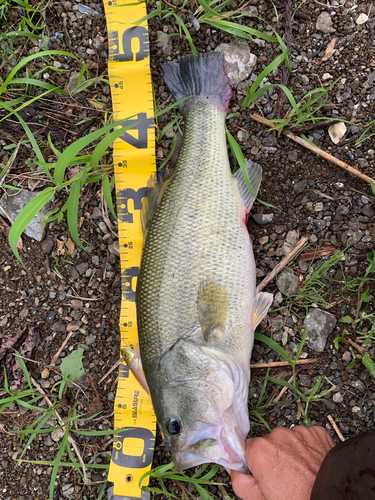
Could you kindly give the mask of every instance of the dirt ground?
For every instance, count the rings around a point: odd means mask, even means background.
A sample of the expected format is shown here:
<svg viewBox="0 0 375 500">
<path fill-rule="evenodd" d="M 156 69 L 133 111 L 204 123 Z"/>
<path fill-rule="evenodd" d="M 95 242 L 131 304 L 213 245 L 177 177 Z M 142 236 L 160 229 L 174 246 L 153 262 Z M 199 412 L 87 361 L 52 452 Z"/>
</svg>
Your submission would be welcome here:
<svg viewBox="0 0 375 500">
<path fill-rule="evenodd" d="M 250 108 L 241 109 L 247 86 L 243 82 L 234 89 L 229 112 L 238 114 L 227 122 L 229 131 L 238 141 L 245 156 L 263 165 L 263 177 L 260 198 L 275 206 L 277 210 L 255 203 L 251 214 L 274 214 L 271 222 L 261 226 L 250 216 L 248 226 L 253 242 L 259 283 L 285 255 L 285 241 L 292 246 L 302 237 L 307 237 L 311 248 L 332 247 L 345 251 L 345 257 L 322 278 L 328 293 L 329 311 L 338 321 L 321 354 L 303 346 L 304 357 L 318 360 L 297 371 L 298 387 L 312 388 L 321 375 L 325 377 L 319 392 L 334 387 L 321 401 L 312 402 L 307 415 L 311 423 L 325 426 L 337 443 L 339 438 L 326 417 L 331 415 L 346 438 L 375 428 L 375 382 L 359 358 L 352 367 L 353 348 L 341 343 L 337 351 L 333 341 L 348 326 L 339 320 L 346 316 L 356 317 L 358 298 L 356 291 L 343 291 L 345 282 L 363 276 L 368 266 L 367 254 L 372 250 L 375 233 L 374 196 L 369 185 L 288 139 L 268 130 L 250 118 L 251 112 L 260 110 L 269 119 L 274 119 L 277 94 L 274 90 Z M 55 253 L 59 243 L 70 238 L 65 220 L 50 224 L 42 243 L 24 236 L 22 257 L 29 271 L 23 269 L 11 251 L 4 234 L 0 232 L 0 339 L 4 343 L 25 325 L 38 328 L 39 339 L 26 364 L 30 373 L 46 392 L 60 379 L 59 362 L 74 349 L 82 346 L 87 380 L 81 391 L 66 391 L 59 410 L 65 418 L 77 402 L 79 412 L 102 413 L 81 428 L 94 431 L 112 429 L 117 373 L 116 369 L 101 383 L 101 378 L 118 361 L 120 340 L 118 326 L 122 292 L 120 262 L 114 246 L 116 235 L 110 232 L 103 220 L 99 186 L 91 184 L 85 188 L 79 204 L 80 236 L 91 254 L 77 248 L 64 260 Z M 362 126 L 375 118 L 375 10 L 370 1 L 340 0 L 327 5 L 322 2 L 305 2 L 294 18 L 290 59 L 293 70 L 288 85 L 297 102 L 306 93 L 326 83 L 341 79 L 330 91 L 323 116 L 352 121 L 346 139 L 359 138 Z M 46 10 L 44 35 L 50 38 L 50 48 L 70 51 L 78 57 L 78 62 L 60 55 L 55 58 L 64 72 L 49 71 L 46 81 L 65 87 L 80 70 L 81 61 L 85 61 L 93 78 L 106 74 L 108 44 L 105 17 L 79 14 L 77 1 L 50 2 Z M 75 96 L 50 96 L 23 110 L 22 115 L 34 133 L 45 141 L 44 154 L 53 158 L 47 142 L 48 132 L 59 149 L 100 126 L 104 111 L 111 111 L 110 88 L 100 82 Z M 8 431 L 24 429 L 36 418 L 34 412 L 14 403 L 0 415 L 0 499 L 43 500 L 47 498 L 52 467 L 26 463 L 15 466 L 26 442 Z M 189 43 L 179 36 L 168 38 L 168 47 L 157 42 L 158 30 L 167 34 L 178 33 L 178 24 L 173 16 L 162 20 L 156 17 L 149 21 L 152 72 L 157 106 L 163 108 L 171 99 L 159 71 L 160 63 L 190 52 Z M 287 311 L 285 297 L 261 324 L 259 331 L 279 342 L 289 354 L 293 356 L 300 341 L 305 312 L 302 304 L 295 304 L 293 311 Z M 334 145 L 325 128 L 305 133 L 316 145 L 371 177 L 375 177 L 375 136 L 355 147 L 355 141 Z M 60 468 L 56 479 L 54 499 L 98 499 L 106 473 L 89 469 L 90 486 L 85 485 L 75 468 Z M 176 10 L 186 23 L 195 45 L 200 52 L 212 50 L 222 43 L 233 43 L 237 38 L 201 22 L 198 32 L 188 17 L 197 7 L 189 0 L 182 9 L 182 0 L 176 0 Z M 277 17 L 271 1 L 251 0 L 250 5 L 266 22 L 245 17 L 238 21 L 264 32 L 276 31 L 282 35 L 285 28 L 284 9 L 279 5 Z M 303 424 L 303 419 L 288 389 L 282 398 L 283 405 L 271 405 L 261 414 L 271 428 Z M 112 446 L 112 436 L 79 436 L 76 440 L 85 462 L 107 463 Z M 61 437 L 39 434 L 23 457 L 28 460 L 54 461 Z M 31 187 L 25 160 L 34 158 L 30 148 L 22 147 L 6 181 L 21 187 Z M 258 60 L 254 72 L 257 76 L 280 53 L 275 44 L 246 41 Z M 250 410 L 256 405 L 266 371 L 253 369 L 249 400 Z M 281 358 L 263 343 L 256 342 L 251 363 L 276 361 Z M 36 52 L 37 42 L 21 38 L 14 40 L 17 58 Z M 1 124 L 3 131 L 18 141 L 24 133 L 16 119 L 10 118 Z M 171 458 L 159 436 L 154 457 L 154 466 L 168 462 Z M 71 329 L 74 333 L 53 369 L 42 375 Z M 330 13 L 333 23 L 327 34 L 317 29 L 317 20 L 322 11 Z M 10 151 L 3 148 L 10 142 L 6 135 L 0 133 L 0 171 L 9 159 Z M 156 150 L 160 162 L 172 148 L 172 137 L 163 137 Z M 291 267 L 304 281 L 310 275 L 309 267 L 297 259 Z M 326 61 L 321 60 L 332 37 L 338 37 L 335 54 Z M 289 380 L 291 368 L 272 368 L 269 375 Z M 2 21 L 2 33 L 17 21 L 18 10 L 11 10 L 12 14 Z M 251 435 L 263 435 L 268 430 L 253 416 Z M 230 498 L 236 498 L 223 468 L 216 477 L 225 483 Z M 0 62 L 0 78 L 4 79 L 12 66 L 5 57 Z M 45 62 L 35 59 L 30 64 L 30 71 L 42 70 Z M 281 71 L 277 69 L 267 79 L 272 83 L 280 83 Z M 370 12 L 370 20 L 360 25 L 355 22 L 360 14 Z M 66 193 L 61 192 L 53 202 L 56 207 L 66 202 Z M 223 498 L 223 491 L 211 485 L 209 490 L 215 498 Z M 96 11 L 104 15 L 102 3 L 85 3 Z M 173 115 L 165 114 L 159 118 L 160 128 L 168 123 Z M 273 280 L 265 290 L 277 294 L 277 284 Z M 167 487 L 179 497 L 182 492 L 171 482 Z M 375 343 L 370 342 L 368 352 L 375 361 Z M 375 311 L 372 299 L 365 308 L 367 314 Z M 98 110 L 92 103 L 93 99 L 102 102 L 103 108 Z M 241 5 L 233 0 L 228 8 L 233 11 Z M 368 281 L 369 292 L 375 292 L 373 281 Z M 276 387 L 269 384 L 266 391 L 269 396 Z M 155 10 L 155 2 L 149 1 L 149 11 Z M 152 493 L 154 499 L 165 496 Z M 312 269 L 321 263 L 317 258 Z"/>
</svg>

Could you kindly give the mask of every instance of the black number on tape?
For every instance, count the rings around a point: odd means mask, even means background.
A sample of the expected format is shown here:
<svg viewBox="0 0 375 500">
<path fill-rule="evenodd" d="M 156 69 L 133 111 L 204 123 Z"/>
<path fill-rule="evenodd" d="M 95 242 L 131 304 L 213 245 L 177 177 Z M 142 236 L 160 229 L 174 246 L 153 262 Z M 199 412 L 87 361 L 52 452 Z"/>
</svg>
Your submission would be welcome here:
<svg viewBox="0 0 375 500">
<path fill-rule="evenodd" d="M 153 433 L 149 429 L 143 428 L 131 428 L 116 434 L 112 454 L 112 459 L 115 464 L 122 467 L 127 467 L 136 469 L 148 467 L 152 462 L 153 452 L 155 437 Z M 132 438 L 130 442 L 130 446 L 127 445 L 127 438 Z M 125 454 L 125 450 L 129 453 L 130 454 Z"/>
<path fill-rule="evenodd" d="M 139 267 L 131 267 L 124 270 L 122 274 L 122 289 L 125 300 L 132 301 L 130 302 L 135 302 L 136 292 L 135 285 L 133 289 L 133 278 L 136 278 L 138 275 Z"/>
<path fill-rule="evenodd" d="M 138 131 L 138 139 L 131 135 L 126 131 L 120 136 L 121 139 L 131 145 L 138 149 L 144 149 L 148 147 L 148 129 L 152 129 L 154 126 L 154 122 L 153 118 L 147 118 L 146 113 L 139 113 L 137 118 L 126 120 L 122 123 L 122 127 L 130 126 L 130 130 L 134 130 Z"/>
<path fill-rule="evenodd" d="M 130 198 L 133 202 L 134 210 L 141 210 L 142 206 L 142 199 L 145 195 L 147 187 L 142 187 L 136 191 L 132 188 L 128 188 L 124 190 L 119 190 L 117 193 L 117 197 L 118 217 L 121 222 L 129 223 L 133 223 L 133 214 L 129 212 L 128 200 L 129 202 Z"/>
<path fill-rule="evenodd" d="M 122 45 L 123 53 L 120 53 L 119 35 L 117 31 L 113 31 L 109 33 L 110 49 L 110 55 L 113 57 L 114 61 L 125 62 L 141 61 L 149 55 L 149 49 L 148 30 L 142 26 L 137 26 L 135 27 L 130 27 L 123 32 L 122 39 Z"/>
</svg>

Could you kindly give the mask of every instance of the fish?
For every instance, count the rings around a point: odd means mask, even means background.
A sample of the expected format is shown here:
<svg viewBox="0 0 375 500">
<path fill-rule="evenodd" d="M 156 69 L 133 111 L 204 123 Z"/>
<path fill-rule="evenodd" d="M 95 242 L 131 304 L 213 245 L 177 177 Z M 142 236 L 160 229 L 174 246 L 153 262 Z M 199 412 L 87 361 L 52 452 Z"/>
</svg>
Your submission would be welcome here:
<svg viewBox="0 0 375 500">
<path fill-rule="evenodd" d="M 221 53 L 210 52 L 202 54 L 185 56 L 177 61 L 165 63 L 162 67 L 163 77 L 184 118 L 184 136 L 179 156 L 172 176 L 164 180 L 154 177 L 150 180 L 142 208 L 142 223 L 144 238 L 136 289 L 136 305 L 140 352 L 127 353 L 128 362 L 142 386 L 148 389 L 160 429 L 172 452 L 176 469 L 182 470 L 212 461 L 232 470 L 246 471 L 245 440 L 249 432 L 248 393 L 250 378 L 250 361 L 255 329 L 267 312 L 273 300 L 272 293 L 256 293 L 256 272 L 251 240 L 246 223 L 252 205 L 258 192 L 262 176 L 261 165 L 247 160 L 247 171 L 252 187 L 252 193 L 248 190 L 241 168 L 233 175 L 230 168 L 226 140 L 225 120 L 232 93 Z"/>
</svg>

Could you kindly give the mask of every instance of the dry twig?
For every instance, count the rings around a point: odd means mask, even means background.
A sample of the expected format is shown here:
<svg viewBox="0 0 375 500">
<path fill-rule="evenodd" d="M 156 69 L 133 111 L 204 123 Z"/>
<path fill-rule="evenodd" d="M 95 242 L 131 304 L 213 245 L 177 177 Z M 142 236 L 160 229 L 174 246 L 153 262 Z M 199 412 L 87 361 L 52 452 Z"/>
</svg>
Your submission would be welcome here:
<svg viewBox="0 0 375 500">
<path fill-rule="evenodd" d="M 257 290 L 258 294 L 266 285 L 267 286 L 269 282 L 273 280 L 276 274 L 284 268 L 302 249 L 308 242 L 308 239 L 304 236 L 297 244 L 281 262 L 275 266 L 275 268 L 264 278 L 262 282 L 258 285 Z"/>
<path fill-rule="evenodd" d="M 250 368 L 254 369 L 255 368 L 272 368 L 277 367 L 290 366 L 288 362 L 286 361 L 281 361 L 277 362 L 261 363 L 254 364 L 250 364 Z M 312 359 L 301 359 L 296 361 L 296 364 L 299 365 L 310 364 L 315 363 L 319 360 L 316 358 Z"/>
<path fill-rule="evenodd" d="M 327 415 L 327 417 L 330 423 L 334 429 L 338 436 L 341 441 L 343 442 L 346 440 L 345 438 L 338 427 L 336 423 L 331 415 Z"/>
<path fill-rule="evenodd" d="M 287 391 L 288 387 L 286 386 L 284 386 L 281 390 L 279 394 L 275 398 L 273 401 L 273 403 L 277 403 L 281 398 L 286 391 Z M 288 383 L 290 384 L 293 380 L 293 375 L 289 378 Z"/>
<path fill-rule="evenodd" d="M 283 129 L 281 133 L 285 136 L 297 143 L 312 151 L 317 154 L 329 161 L 339 166 L 348 172 L 370 184 L 375 182 L 373 179 L 357 170 L 344 162 L 338 159 L 326 152 L 316 146 L 313 146 L 303 139 L 297 136 L 288 129 Z M 267 120 L 260 115 L 255 113 L 256 114 L 250 115 L 250 118 L 271 128 L 275 127 L 277 125 L 272 122 Z"/>
<path fill-rule="evenodd" d="M 61 346 L 53 358 L 49 366 L 49 368 L 53 367 L 58 359 L 59 356 L 63 350 L 74 332 L 72 329 L 68 334 Z"/>
</svg>

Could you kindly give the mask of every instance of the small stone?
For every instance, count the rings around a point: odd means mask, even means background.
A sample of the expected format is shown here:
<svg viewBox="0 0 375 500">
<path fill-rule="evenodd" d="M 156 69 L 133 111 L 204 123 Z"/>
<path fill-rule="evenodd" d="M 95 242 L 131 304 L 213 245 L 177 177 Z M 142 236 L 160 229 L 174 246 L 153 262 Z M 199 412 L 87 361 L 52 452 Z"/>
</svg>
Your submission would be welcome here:
<svg viewBox="0 0 375 500">
<path fill-rule="evenodd" d="M 87 270 L 89 266 L 89 264 L 85 262 L 77 265 L 76 267 L 76 269 L 80 275 L 83 275 Z"/>
<path fill-rule="evenodd" d="M 298 265 L 301 271 L 305 272 L 307 271 L 309 266 L 308 267 L 308 263 L 302 260 L 299 260 Z"/>
<path fill-rule="evenodd" d="M 52 430 L 51 436 L 52 440 L 56 442 L 60 441 L 63 437 L 65 433 L 65 430 L 62 428 L 58 429 L 57 429 L 53 431 Z"/>
<path fill-rule="evenodd" d="M 263 245 L 267 243 L 269 239 L 269 237 L 268 236 L 264 236 L 259 239 L 259 243 Z"/>
<path fill-rule="evenodd" d="M 240 42 L 228 44 L 224 43 L 216 47 L 215 51 L 224 53 L 224 66 L 230 82 L 230 86 L 235 86 L 250 76 L 256 65 L 257 61 L 257 57 L 253 54 L 251 52 L 246 42 L 240 41 Z"/>
<path fill-rule="evenodd" d="M 24 189 L 15 195 L 14 195 L 8 197 L 5 193 L 0 201 L 0 204 L 13 220 L 15 220 L 27 204 L 35 198 L 40 193 L 36 192 L 32 192 Z M 42 223 L 44 217 L 50 209 L 50 201 L 42 207 L 38 213 L 25 228 L 24 234 L 37 241 L 41 241 L 43 238 L 45 228 L 45 224 Z"/>
<path fill-rule="evenodd" d="M 356 389 L 357 389 L 361 392 L 364 392 L 366 388 L 364 383 L 360 380 L 355 380 L 357 381 L 352 381 L 351 386 Z"/>
<path fill-rule="evenodd" d="M 101 233 L 107 234 L 108 232 L 108 228 L 105 222 L 104 221 L 100 221 L 98 225 L 100 229 L 103 232 Z"/>
<path fill-rule="evenodd" d="M 299 279 L 298 275 L 294 274 L 291 270 L 285 268 L 277 278 L 277 285 L 281 293 L 287 296 L 296 295 L 298 290 Z"/>
<path fill-rule="evenodd" d="M 99 258 L 99 256 L 95 255 L 93 256 L 92 257 L 92 263 L 95 267 L 99 267 L 100 263 Z"/>
<path fill-rule="evenodd" d="M 42 372 L 41 373 L 41 378 L 43 379 L 47 379 L 49 377 L 49 373 L 50 373 L 48 369 L 49 368 L 44 368 Z"/>
<path fill-rule="evenodd" d="M 294 191 L 298 194 L 300 194 L 306 189 L 307 185 L 307 179 L 304 179 L 298 182 L 294 185 Z"/>
<path fill-rule="evenodd" d="M 22 318 L 26 318 L 28 316 L 28 312 L 29 312 L 28 308 L 23 308 L 19 314 L 20 317 Z"/>
<path fill-rule="evenodd" d="M 278 307 L 283 301 L 283 297 L 280 291 L 279 291 L 275 294 L 274 299 L 272 306 L 274 307 Z"/>
<path fill-rule="evenodd" d="M 79 321 L 69 322 L 66 328 L 68 332 L 73 331 L 78 331 L 81 326 L 81 321 Z"/>
<path fill-rule="evenodd" d="M 47 436 L 44 440 L 43 442 L 45 446 L 50 447 L 54 445 L 54 442 L 52 440 L 50 435 L 47 435 Z"/>
<path fill-rule="evenodd" d="M 49 297 L 52 299 L 56 298 L 57 293 L 52 291 L 50 292 L 49 293 Z"/>
<path fill-rule="evenodd" d="M 241 130 L 238 131 L 237 136 L 237 137 L 240 142 L 244 142 L 249 139 L 250 134 L 246 131 L 241 129 Z"/>
<path fill-rule="evenodd" d="M 373 217 L 374 213 L 374 211 L 371 205 L 372 204 L 365 204 L 361 211 L 362 211 L 363 214 L 369 217 Z"/>
<path fill-rule="evenodd" d="M 54 332 L 65 332 L 66 330 L 66 328 L 63 322 L 59 321 L 52 326 Z"/>
<path fill-rule="evenodd" d="M 78 82 L 80 75 L 80 73 L 78 72 L 72 72 L 70 76 L 69 81 L 66 86 L 66 90 L 71 93 L 72 92 L 77 88 Z M 85 80 L 84 76 L 83 78 L 82 76 L 80 84 L 81 82 L 82 84 Z"/>
<path fill-rule="evenodd" d="M 341 393 L 339 392 L 338 392 L 333 395 L 333 398 L 332 398 L 335 403 L 342 403 L 343 401 L 343 397 Z"/>
<path fill-rule="evenodd" d="M 166 37 L 166 34 L 162 31 L 157 31 L 157 42 L 162 51 L 166 56 L 170 56 L 172 54 L 173 46 L 173 42 L 172 37 Z"/>
<path fill-rule="evenodd" d="M 288 155 L 288 159 L 292 162 L 296 162 L 298 159 L 298 152 L 295 150 L 291 150 L 293 151 L 289 151 Z M 307 179 L 306 182 L 307 184 Z"/>
<path fill-rule="evenodd" d="M 88 346 L 94 343 L 96 339 L 96 335 L 92 334 L 89 334 L 89 336 L 88 334 L 86 338 L 85 336 L 85 342 L 87 346 L 88 344 Z"/>
<path fill-rule="evenodd" d="M 110 253 L 119 257 L 120 255 L 119 245 L 119 241 L 117 239 L 116 241 L 109 245 L 108 244 L 108 249 Z"/>
<path fill-rule="evenodd" d="M 316 352 L 323 352 L 329 335 L 333 330 L 336 324 L 336 317 L 332 314 L 317 308 L 311 308 L 303 323 L 304 328 L 307 330 L 308 338 L 307 342 L 308 346 Z"/>
<path fill-rule="evenodd" d="M 318 212 L 322 211 L 324 206 L 323 203 L 324 202 L 317 202 L 314 207 L 314 209 L 317 213 Z"/>
<path fill-rule="evenodd" d="M 368 20 L 369 18 L 365 13 L 361 13 L 358 17 L 356 21 L 356 24 L 359 25 L 365 24 Z"/>
<path fill-rule="evenodd" d="M 324 11 L 318 16 L 316 24 L 316 29 L 324 33 L 332 33 L 336 31 L 333 27 L 333 22 L 331 16 L 328 12 Z"/>
<path fill-rule="evenodd" d="M 298 240 L 299 236 L 299 235 L 298 231 L 294 230 L 290 231 L 289 231 L 286 236 L 286 242 L 290 243 L 292 246 L 293 247 L 295 246 Z"/>
<path fill-rule="evenodd" d="M 50 254 L 52 251 L 54 247 L 54 243 L 52 239 L 53 238 L 47 237 L 46 239 L 42 241 L 42 249 L 43 249 L 45 253 Z"/>
<path fill-rule="evenodd" d="M 257 224 L 260 225 L 265 225 L 273 221 L 274 215 L 273 213 L 268 213 L 270 214 L 253 214 L 252 217 Z"/>
<path fill-rule="evenodd" d="M 308 375 L 301 374 L 300 373 L 299 378 L 301 385 L 308 388 L 312 386 L 311 385 L 312 381 L 310 376 Z"/>
<path fill-rule="evenodd" d="M 92 214 L 92 219 L 100 219 L 102 216 L 102 212 L 98 207 L 94 207 Z"/>
<path fill-rule="evenodd" d="M 309 79 L 306 75 L 302 75 L 301 78 L 301 79 L 304 85 L 305 83 L 305 85 L 309 84 L 310 80 Z"/>
</svg>

